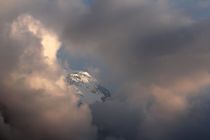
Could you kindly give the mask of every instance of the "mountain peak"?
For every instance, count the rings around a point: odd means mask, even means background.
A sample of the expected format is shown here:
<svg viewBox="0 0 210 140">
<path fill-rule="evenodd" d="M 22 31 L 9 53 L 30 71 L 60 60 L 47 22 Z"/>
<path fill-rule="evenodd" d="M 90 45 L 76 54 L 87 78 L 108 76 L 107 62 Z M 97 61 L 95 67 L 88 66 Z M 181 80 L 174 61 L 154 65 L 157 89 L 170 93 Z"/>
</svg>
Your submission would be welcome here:
<svg viewBox="0 0 210 140">
<path fill-rule="evenodd" d="M 77 83 L 89 83 L 96 82 L 96 79 L 91 76 L 88 72 L 80 71 L 76 71 L 78 72 L 72 72 L 74 73 L 67 74 L 67 78 L 69 78 L 70 82 Z"/>
<path fill-rule="evenodd" d="M 109 90 L 100 85 L 96 79 L 87 72 L 83 71 L 78 71 L 71 73 L 67 74 L 66 79 L 67 84 L 68 84 L 74 88 L 76 92 L 76 94 L 79 98 L 80 101 L 78 102 L 83 103 L 92 104 L 98 102 L 103 102 L 107 100 L 107 98 L 111 96 Z"/>
</svg>

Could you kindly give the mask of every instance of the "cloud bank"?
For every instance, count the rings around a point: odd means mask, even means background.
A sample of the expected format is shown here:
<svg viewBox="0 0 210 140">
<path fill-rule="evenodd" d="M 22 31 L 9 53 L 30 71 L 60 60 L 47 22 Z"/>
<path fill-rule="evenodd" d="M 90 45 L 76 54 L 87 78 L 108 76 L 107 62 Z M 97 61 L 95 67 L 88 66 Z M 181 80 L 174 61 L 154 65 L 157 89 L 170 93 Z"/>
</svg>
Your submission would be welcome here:
<svg viewBox="0 0 210 140">
<path fill-rule="evenodd" d="M 15 45 L 20 52 L 15 59 L 16 63 L 15 69 L 11 69 L 3 80 L 1 86 L 2 124 L 3 130 L 7 130 L 5 139 L 90 139 L 94 138 L 95 128 L 91 124 L 91 119 L 90 110 L 85 106 L 78 108 L 77 105 L 77 98 L 73 95 L 74 90 L 69 87 L 67 87 L 63 80 L 65 75 L 61 68 L 57 62 L 56 54 L 61 45 L 61 44 L 57 36 L 54 32 L 49 30 L 38 20 L 29 15 L 21 15 L 15 19 L 11 25 L 11 31 L 9 35 L 10 39 L 20 45 L 19 46 Z M 5 60 L 10 59 L 9 55 L 4 58 Z"/>
<path fill-rule="evenodd" d="M 196 20 L 192 15 L 173 6 L 170 0 L 95 0 L 88 3 L 76 0 L 10 0 L 1 3 L 0 10 L 0 78 L 0 138 L 8 140 L 30 139 L 39 140 L 45 139 L 54 140 L 67 140 L 71 139 L 78 140 L 152 140 L 161 139 L 165 140 L 196 139 L 209 139 L 208 114 L 210 76 L 209 71 L 209 34 L 210 34 L 208 17 L 204 20 Z M 77 106 L 77 99 L 74 95 L 74 89 L 67 87 L 63 81 L 66 68 L 62 64 L 71 60 L 59 60 L 57 53 L 62 50 L 71 57 L 97 60 L 97 74 L 101 83 L 106 83 L 108 87 L 114 87 L 111 99 L 105 103 Z M 71 62 L 67 69 L 72 69 Z M 102 66 L 106 66 L 106 71 Z"/>
</svg>

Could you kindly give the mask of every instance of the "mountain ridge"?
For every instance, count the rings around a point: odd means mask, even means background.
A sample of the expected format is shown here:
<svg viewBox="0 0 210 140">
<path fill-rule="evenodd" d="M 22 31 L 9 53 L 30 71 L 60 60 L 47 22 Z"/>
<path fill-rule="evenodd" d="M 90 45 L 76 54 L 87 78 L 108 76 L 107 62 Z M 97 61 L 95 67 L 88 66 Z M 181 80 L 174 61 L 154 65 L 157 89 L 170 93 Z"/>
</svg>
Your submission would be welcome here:
<svg viewBox="0 0 210 140">
<path fill-rule="evenodd" d="M 73 87 L 74 88 L 76 92 L 76 96 L 80 97 L 79 98 L 79 101 L 80 103 L 93 104 L 97 102 L 105 102 L 111 95 L 110 91 L 104 87 L 91 75 L 87 72 L 83 71 L 75 71 L 75 72 L 67 74 L 65 80 L 68 85 Z"/>
</svg>

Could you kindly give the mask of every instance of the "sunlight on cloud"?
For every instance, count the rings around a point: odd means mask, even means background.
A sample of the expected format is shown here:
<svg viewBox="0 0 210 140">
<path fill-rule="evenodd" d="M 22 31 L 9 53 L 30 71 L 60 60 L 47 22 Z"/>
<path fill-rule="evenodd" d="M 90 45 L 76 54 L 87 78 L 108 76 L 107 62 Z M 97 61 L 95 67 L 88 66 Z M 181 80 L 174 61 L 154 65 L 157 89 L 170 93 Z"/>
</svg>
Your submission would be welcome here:
<svg viewBox="0 0 210 140">
<path fill-rule="evenodd" d="M 29 32 L 33 34 L 33 35 L 41 40 L 41 42 L 43 49 L 43 55 L 47 64 L 52 65 L 56 63 L 56 56 L 57 52 L 61 45 L 60 41 L 58 39 L 57 35 L 51 31 L 46 29 L 40 22 L 29 15 L 25 15 L 18 17 L 17 21 L 14 22 L 12 26 L 12 34 L 15 35 L 19 35 L 19 33 L 24 32 Z"/>
<path fill-rule="evenodd" d="M 51 31 L 44 27 L 40 21 L 36 19 L 29 15 L 22 15 L 17 18 L 11 25 L 11 37 L 18 40 L 23 41 L 27 34 L 32 34 L 32 40 L 37 39 L 41 41 L 34 44 L 29 42 L 29 45 L 25 47 L 25 52 L 21 57 L 19 70 L 16 70 L 12 75 L 16 82 L 21 79 L 25 79 L 25 84 L 26 84 L 33 89 L 37 90 L 41 89 L 46 91 L 51 94 L 57 95 L 65 93 L 69 93 L 68 92 L 63 79 L 62 70 L 59 66 L 57 62 L 57 58 L 56 54 L 61 45 L 61 43 L 58 38 L 56 34 L 52 31 Z M 36 60 L 38 61 L 33 61 L 33 59 Z M 44 66 L 42 70 L 42 65 Z M 26 59 L 32 60 L 30 61 Z M 32 72 L 28 71 L 32 70 Z"/>
<path fill-rule="evenodd" d="M 156 99 L 157 104 L 160 108 L 158 109 L 165 109 L 165 111 L 180 113 L 180 111 L 184 111 L 188 106 L 188 102 L 187 98 L 190 97 L 197 96 L 195 95 L 200 95 L 200 91 L 204 88 L 208 87 L 210 84 L 210 75 L 209 73 L 204 71 L 193 75 L 180 78 L 179 78 L 173 82 L 174 83 L 168 85 L 162 86 L 155 85 L 151 87 L 152 93 L 153 95 Z M 157 107 L 158 106 L 154 107 L 157 108 Z"/>
<path fill-rule="evenodd" d="M 21 89 L 20 93 L 10 95 L 14 97 L 13 104 L 17 107 L 21 108 L 23 107 L 17 103 L 25 97 L 32 97 L 30 105 L 23 101 L 23 105 L 27 107 L 25 109 L 22 113 L 30 114 L 31 110 L 35 110 L 32 117 L 25 117 L 23 124 L 30 126 L 26 131 L 32 132 L 32 134 L 36 136 L 44 133 L 46 137 L 54 136 L 58 139 L 68 139 L 74 137 L 78 139 L 85 137 L 94 137 L 95 131 L 94 127 L 92 127 L 91 122 L 92 117 L 88 106 L 84 105 L 78 108 L 77 104 L 78 98 L 75 96 L 74 91 L 70 86 L 66 86 L 64 79 L 65 74 L 63 69 L 57 62 L 57 52 L 61 46 L 61 43 L 56 33 L 45 27 L 41 22 L 30 15 L 25 14 L 16 18 L 11 25 L 11 33 L 10 35 L 11 39 L 16 40 L 21 44 L 18 49 L 22 51 L 20 56 L 18 56 L 17 67 L 9 75 L 5 82 L 5 85 L 15 90 Z M 80 135 L 75 135 L 75 133 L 80 133 Z M 67 131 L 73 129 L 71 132 Z M 14 127 L 18 127 L 18 123 L 17 125 Z"/>
</svg>

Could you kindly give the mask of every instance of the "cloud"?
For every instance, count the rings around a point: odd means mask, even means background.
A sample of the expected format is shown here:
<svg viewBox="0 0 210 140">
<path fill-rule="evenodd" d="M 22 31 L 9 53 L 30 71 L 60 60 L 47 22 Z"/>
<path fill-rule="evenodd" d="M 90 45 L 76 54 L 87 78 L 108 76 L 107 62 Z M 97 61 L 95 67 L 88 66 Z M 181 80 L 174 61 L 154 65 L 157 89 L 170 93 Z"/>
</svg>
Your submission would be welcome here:
<svg viewBox="0 0 210 140">
<path fill-rule="evenodd" d="M 209 110 L 202 108 L 210 102 L 201 103 L 208 96 L 207 91 L 210 83 L 209 70 L 209 21 L 197 21 L 181 11 L 170 6 L 170 1 L 164 0 L 133 0 L 129 1 L 123 0 L 94 0 L 91 5 L 85 5 L 82 1 L 74 0 L 38 0 L 34 1 L 16 0 L 10 0 L 1 3 L 0 14 L 0 88 L 0 131 L 0 136 L 4 139 L 57 139 L 62 140 L 69 139 L 82 140 L 91 139 L 105 140 L 120 139 L 124 140 L 146 139 L 150 140 L 157 139 L 176 139 L 193 137 L 196 128 L 189 129 L 188 126 L 199 125 L 192 119 L 197 119 L 202 123 L 199 130 L 208 130 L 203 121 L 208 119 L 197 116 L 199 111 L 202 117 L 208 116 Z M 77 107 L 77 99 L 74 95 L 74 90 L 66 86 L 63 80 L 65 74 L 64 69 L 59 63 L 57 53 L 61 48 L 72 57 L 87 59 L 96 59 L 99 67 L 87 67 L 106 79 L 98 79 L 114 89 L 112 98 L 103 104 L 99 103 L 91 106 L 84 105 Z M 106 70 L 102 69 L 102 64 L 106 64 Z M 73 68 L 70 63 L 69 69 Z M 100 75 L 105 73 L 105 77 Z M 199 99 L 201 104 L 197 103 Z"/>
<path fill-rule="evenodd" d="M 63 38 L 66 50 L 70 50 L 70 54 L 86 55 L 88 57 L 93 55 L 98 59 L 104 60 L 114 74 L 109 78 L 111 84 L 114 81 L 118 81 L 119 90 L 116 96 L 115 100 L 120 100 L 124 98 L 122 102 L 127 105 L 120 107 L 125 109 L 128 104 L 139 109 L 136 113 L 144 114 L 145 119 L 141 120 L 136 120 L 139 124 L 140 137 L 142 131 L 150 131 L 145 135 L 151 139 L 155 139 L 155 137 L 164 137 L 174 128 L 166 125 L 172 125 L 186 113 L 190 104 L 190 98 L 195 96 L 197 97 L 201 95 L 203 90 L 209 86 L 209 69 L 208 65 L 209 55 L 208 39 L 206 37 L 209 33 L 207 22 L 199 23 L 175 9 L 170 8 L 167 1 L 148 2 L 140 1 L 124 2 L 126 1 L 96 1 L 88 14 L 83 16 L 74 27 L 68 25 Z M 123 131 L 123 127 L 117 127 L 114 132 L 112 125 L 106 129 L 116 135 L 118 129 Z M 113 114 L 117 109 L 110 109 L 106 114 Z M 113 124 L 118 124 L 114 116 L 110 120 Z M 125 132 L 119 133 L 127 138 Z M 109 118 L 100 119 L 101 123 Z M 119 124 L 124 123 L 123 118 Z M 125 111 L 125 116 L 130 113 Z M 76 44 L 76 47 L 69 44 Z M 103 106 L 101 108 L 97 110 L 103 110 Z M 94 116 L 98 117 L 96 112 Z"/>
<path fill-rule="evenodd" d="M 15 46 L 19 53 L 18 55 L 10 56 L 5 56 L 5 59 L 10 59 L 10 57 L 15 57 L 14 62 L 16 64 L 14 68 L 7 72 L 5 78 L 1 79 L 1 98 L 0 102 L 3 107 L 1 111 L 5 112 L 2 115 L 4 121 L 1 123 L 5 130 L 6 126 L 9 127 L 8 134 L 8 139 L 14 139 L 81 139 L 91 139 L 94 137 L 95 129 L 91 124 L 91 116 L 89 108 L 87 106 L 77 107 L 77 99 L 74 95 L 74 90 L 66 86 L 63 79 L 64 74 L 61 67 L 58 65 L 56 56 L 57 52 L 61 45 L 61 44 L 56 34 L 48 29 L 38 20 L 29 15 L 22 15 L 16 18 L 11 25 L 11 32 L 9 40 L 16 42 L 20 45 Z M 13 130 L 18 131 L 21 136 L 14 137 Z M 11 49 L 9 45 L 7 47 Z"/>
</svg>

